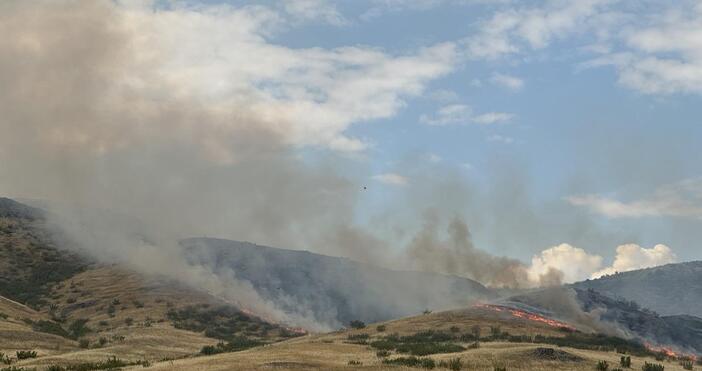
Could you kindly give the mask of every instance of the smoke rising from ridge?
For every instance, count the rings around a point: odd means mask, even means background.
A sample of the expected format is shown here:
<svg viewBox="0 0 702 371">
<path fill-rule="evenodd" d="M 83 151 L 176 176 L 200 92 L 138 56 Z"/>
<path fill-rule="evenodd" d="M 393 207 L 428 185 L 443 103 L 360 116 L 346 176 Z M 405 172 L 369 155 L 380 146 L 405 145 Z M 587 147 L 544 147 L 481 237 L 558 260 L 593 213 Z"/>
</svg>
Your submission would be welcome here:
<svg viewBox="0 0 702 371">
<path fill-rule="evenodd" d="M 442 43 L 400 56 L 365 47 L 292 49 L 267 42 L 266 33 L 286 26 L 280 15 L 264 7 L 155 8 L 152 3 L 79 1 L 1 2 L 0 6 L 0 168 L 0 194 L 49 200 L 53 206 L 52 221 L 72 238 L 78 247 L 104 261 L 125 263 L 144 272 L 171 276 L 277 320 L 316 329 L 326 327 L 308 314 L 283 313 L 275 303 L 262 299 L 251 286 L 230 274 L 214 273 L 203 266 L 190 266 L 182 258 L 178 240 L 195 236 L 215 236 L 284 247 L 304 248 L 397 268 L 414 268 L 470 277 L 489 285 L 515 287 L 558 284 L 563 273 L 548 264 L 535 276 L 518 260 L 493 256 L 473 245 L 467 222 L 459 216 L 445 222 L 454 210 L 443 206 L 469 197 L 462 184 L 446 194 L 420 196 L 432 207 L 418 231 L 405 230 L 406 250 L 392 248 L 404 244 L 356 225 L 354 216 L 361 186 L 336 170 L 336 156 L 315 165 L 305 161 L 298 149 L 311 147 L 351 152 L 362 150 L 367 144 L 344 133 L 352 123 L 390 117 L 404 104 L 404 98 L 419 95 L 427 83 L 450 72 L 455 62 L 454 44 Z M 520 228 L 525 236 L 539 229 L 515 212 L 532 213 L 520 197 L 526 192 L 510 179 L 501 179 L 498 185 L 513 198 L 505 202 L 498 196 L 482 209 L 502 209 L 511 227 Z M 436 194 L 437 181 L 427 181 L 425 186 Z M 410 212 L 426 209 L 425 204 L 416 204 Z"/>
</svg>

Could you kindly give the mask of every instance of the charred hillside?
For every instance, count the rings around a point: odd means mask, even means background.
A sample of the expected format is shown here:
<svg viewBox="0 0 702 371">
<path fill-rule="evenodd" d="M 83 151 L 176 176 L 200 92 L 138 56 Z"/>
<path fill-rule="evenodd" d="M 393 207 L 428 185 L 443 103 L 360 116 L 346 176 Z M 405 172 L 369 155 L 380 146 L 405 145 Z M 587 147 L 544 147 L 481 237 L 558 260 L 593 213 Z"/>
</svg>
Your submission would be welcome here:
<svg viewBox="0 0 702 371">
<path fill-rule="evenodd" d="M 181 243 L 186 247 L 191 263 L 212 266 L 216 272 L 233 272 L 238 279 L 249 281 L 264 298 L 275 301 L 291 312 L 309 311 L 319 320 L 333 325 L 347 324 L 353 320 L 372 322 L 418 314 L 427 309 L 433 310 L 464 307 L 475 301 L 496 298 L 494 292 L 479 283 L 469 279 L 430 273 L 388 270 L 342 258 L 325 256 L 304 251 L 287 250 L 228 240 L 200 238 L 186 240 Z"/>
</svg>

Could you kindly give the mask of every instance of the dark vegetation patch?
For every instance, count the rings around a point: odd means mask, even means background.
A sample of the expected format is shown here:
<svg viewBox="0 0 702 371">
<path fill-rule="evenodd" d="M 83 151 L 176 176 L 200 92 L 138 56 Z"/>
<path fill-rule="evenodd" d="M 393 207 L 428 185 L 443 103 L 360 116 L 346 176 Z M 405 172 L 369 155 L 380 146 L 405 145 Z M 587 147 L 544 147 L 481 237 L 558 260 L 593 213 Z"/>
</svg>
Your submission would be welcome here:
<svg viewBox="0 0 702 371">
<path fill-rule="evenodd" d="M 436 367 L 436 363 L 432 358 L 409 356 L 411 357 L 402 357 L 390 359 L 384 359 L 382 363 L 389 365 L 396 365 L 412 367 L 419 367 L 427 369 L 433 369 Z"/>
<path fill-rule="evenodd" d="M 459 340 L 456 336 L 446 333 L 438 331 L 424 331 L 412 335 L 404 336 L 400 336 L 397 334 L 393 334 L 383 337 L 378 340 L 370 342 L 370 346 L 376 349 L 381 350 L 389 351 L 393 350 L 401 353 L 405 353 L 417 356 L 422 356 L 440 353 L 452 353 L 464 351 L 466 348 L 453 342 Z"/>
<path fill-rule="evenodd" d="M 572 354 L 565 351 L 552 348 L 539 347 L 535 349 L 530 352 L 533 357 L 542 360 L 546 360 L 566 362 L 578 362 L 584 360 L 580 357 Z"/>
<path fill-rule="evenodd" d="M 168 319 L 172 321 L 175 328 L 204 333 L 208 337 L 227 341 L 245 337 L 269 338 L 272 336 L 291 337 L 291 334 L 281 327 L 264 321 L 257 317 L 249 315 L 231 306 L 223 306 L 215 308 L 205 307 L 201 305 L 190 306 L 179 309 L 172 309 L 167 312 Z"/>
<path fill-rule="evenodd" d="M 350 335 L 347 340 L 367 342 L 370 346 L 378 351 L 392 351 L 419 356 L 441 353 L 452 353 L 479 348 L 481 342 L 489 342 L 500 341 L 518 343 L 527 343 L 548 344 L 560 347 L 568 347 L 579 349 L 602 351 L 613 351 L 642 357 L 656 355 L 643 345 L 635 341 L 599 334 L 588 334 L 575 331 L 567 333 L 563 336 L 525 335 L 513 335 L 494 326 L 489 336 L 477 337 L 478 331 L 461 334 L 455 331 L 448 332 L 440 331 L 426 331 L 404 336 L 393 334 L 371 339 L 357 335 Z M 571 359 L 571 355 L 563 351 L 550 348 L 538 348 L 532 355 L 538 358 L 575 361 L 580 359 Z M 462 343 L 469 343 L 466 347 Z"/>
<path fill-rule="evenodd" d="M 266 344 L 268 342 L 298 336 L 298 333 L 292 332 L 283 327 L 266 322 L 257 317 L 249 315 L 231 306 L 224 306 L 213 308 L 208 305 L 199 305 L 176 309 L 171 309 L 167 312 L 167 316 L 176 328 L 201 333 L 208 337 L 225 340 L 213 346 L 204 346 L 199 353 L 206 355 L 239 351 Z"/>
<path fill-rule="evenodd" d="M 30 319 L 23 319 L 26 323 L 31 325 L 34 331 L 57 335 L 69 339 L 76 340 L 84 336 L 92 330 L 86 326 L 88 319 L 77 319 L 70 324 L 67 329 L 58 322 L 45 320 L 40 320 L 35 322 Z"/>
<path fill-rule="evenodd" d="M 222 342 L 219 343 L 214 346 L 205 346 L 201 349 L 200 354 L 205 355 L 210 355 L 229 352 L 235 352 L 240 351 L 259 346 L 264 344 L 262 341 L 241 337 L 232 339 L 226 343 Z"/>
<path fill-rule="evenodd" d="M 47 299 L 53 286 L 85 270 L 90 262 L 75 254 L 57 248 L 54 240 L 43 226 L 43 221 L 34 215 L 30 218 L 22 217 L 29 215 L 22 211 L 18 211 L 14 208 L 3 208 L 3 203 L 0 198 L 0 295 L 25 304 L 37 310 L 48 303 Z"/>
<path fill-rule="evenodd" d="M 151 362 L 144 360 L 140 360 L 132 362 L 120 359 L 113 356 L 103 361 L 93 362 L 88 362 L 64 366 L 57 365 L 49 366 L 48 371 L 82 371 L 105 370 L 119 370 L 124 367 L 133 366 L 151 367 Z"/>
</svg>

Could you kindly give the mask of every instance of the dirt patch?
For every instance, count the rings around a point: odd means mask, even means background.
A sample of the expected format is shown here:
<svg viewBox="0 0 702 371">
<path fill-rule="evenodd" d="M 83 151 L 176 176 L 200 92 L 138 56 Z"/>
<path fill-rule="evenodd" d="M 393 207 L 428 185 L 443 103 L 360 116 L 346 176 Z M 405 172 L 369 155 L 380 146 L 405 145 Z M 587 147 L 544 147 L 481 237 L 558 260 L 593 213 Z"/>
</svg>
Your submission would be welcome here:
<svg viewBox="0 0 702 371">
<path fill-rule="evenodd" d="M 559 350 L 552 348 L 547 348 L 539 347 L 530 352 L 532 357 L 541 360 L 548 360 L 566 362 L 579 362 L 583 360 L 581 357 L 572 354 L 565 351 Z"/>
</svg>

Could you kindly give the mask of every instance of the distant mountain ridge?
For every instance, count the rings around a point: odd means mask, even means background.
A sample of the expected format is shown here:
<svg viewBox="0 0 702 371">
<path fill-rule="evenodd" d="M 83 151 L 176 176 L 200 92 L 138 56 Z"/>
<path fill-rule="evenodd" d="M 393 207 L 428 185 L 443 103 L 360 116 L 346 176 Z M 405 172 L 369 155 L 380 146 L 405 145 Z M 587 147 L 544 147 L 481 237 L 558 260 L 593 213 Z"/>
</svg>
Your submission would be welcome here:
<svg viewBox="0 0 702 371">
<path fill-rule="evenodd" d="M 614 274 L 597 279 L 578 282 L 569 286 L 580 289 L 592 289 L 611 298 L 621 298 L 636 302 L 643 307 L 650 309 L 662 315 L 690 315 L 702 318 L 702 261 L 692 261 L 694 262 L 677 263 L 644 269 Z"/>
<path fill-rule="evenodd" d="M 316 254 L 307 251 L 289 250 L 256 245 L 250 243 L 208 238 L 195 238 L 182 241 L 187 250 L 187 255 L 192 263 L 211 266 L 214 272 L 233 271 L 237 278 L 251 282 L 260 295 L 281 305 L 287 310 L 294 312 L 305 311 L 311 312 L 320 322 L 344 326 L 353 320 L 375 322 L 417 314 L 427 309 L 436 310 L 463 307 L 479 300 L 489 300 L 497 297 L 494 291 L 471 279 L 425 272 L 395 271 L 360 263 L 349 259 Z"/>
</svg>

